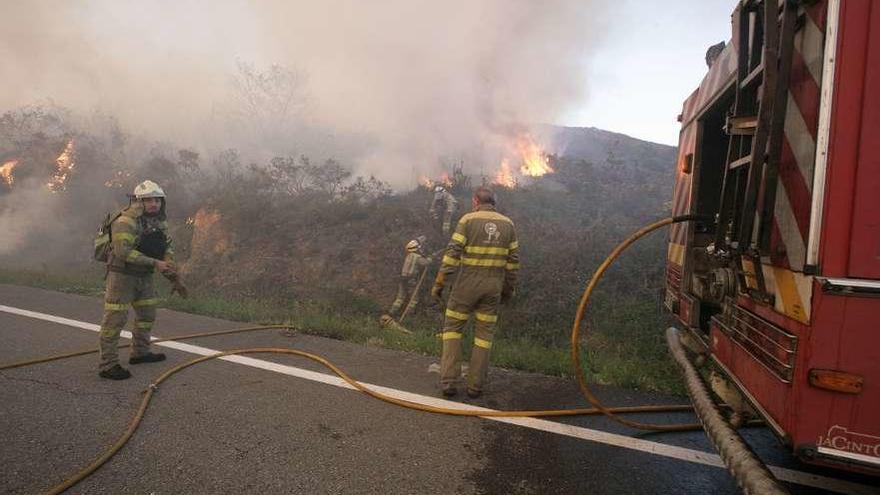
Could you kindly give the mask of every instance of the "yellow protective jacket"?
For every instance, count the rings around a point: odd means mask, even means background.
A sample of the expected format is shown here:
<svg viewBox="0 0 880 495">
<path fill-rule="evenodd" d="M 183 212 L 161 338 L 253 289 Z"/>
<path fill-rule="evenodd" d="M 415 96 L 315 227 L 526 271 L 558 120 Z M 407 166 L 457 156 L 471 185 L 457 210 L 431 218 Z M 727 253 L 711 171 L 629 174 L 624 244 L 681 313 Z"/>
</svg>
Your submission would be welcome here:
<svg viewBox="0 0 880 495">
<path fill-rule="evenodd" d="M 429 210 L 430 213 L 439 213 L 441 204 L 443 205 L 446 212 L 453 213 L 457 210 L 458 202 L 454 195 L 447 191 L 444 191 L 435 193 Z"/>
<path fill-rule="evenodd" d="M 460 278 L 468 278 L 474 276 L 486 279 L 496 279 L 503 282 L 503 290 L 510 293 L 515 289 L 517 274 L 519 267 L 519 252 L 515 226 L 509 218 L 495 211 L 494 205 L 480 205 L 476 211 L 463 215 L 458 223 L 445 252 L 440 271 L 444 279 L 448 279 L 450 275 L 460 270 Z"/>
<path fill-rule="evenodd" d="M 417 252 L 409 252 L 404 261 L 401 271 L 401 277 L 406 278 L 411 278 L 416 276 L 419 270 L 430 264 L 430 259 Z"/>
<path fill-rule="evenodd" d="M 174 258 L 172 240 L 168 232 L 168 226 L 165 215 L 164 202 L 159 214 L 152 218 L 145 215 L 143 206 L 140 202 L 136 202 L 124 210 L 111 224 L 111 252 L 108 264 L 111 271 L 140 275 L 152 273 L 157 259 L 146 255 L 138 249 L 145 234 L 157 230 L 164 236 L 165 250 L 161 260 L 171 262 Z"/>
</svg>

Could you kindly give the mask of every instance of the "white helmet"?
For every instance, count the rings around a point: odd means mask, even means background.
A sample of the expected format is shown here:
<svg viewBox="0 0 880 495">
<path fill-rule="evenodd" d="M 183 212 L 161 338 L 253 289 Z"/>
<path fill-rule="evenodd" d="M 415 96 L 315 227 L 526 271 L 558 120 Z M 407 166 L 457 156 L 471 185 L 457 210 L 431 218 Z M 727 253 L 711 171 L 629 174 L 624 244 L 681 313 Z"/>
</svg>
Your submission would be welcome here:
<svg viewBox="0 0 880 495">
<path fill-rule="evenodd" d="M 406 244 L 406 248 L 407 252 L 414 252 L 418 251 L 420 247 L 420 243 L 418 239 L 413 239 Z"/>
<path fill-rule="evenodd" d="M 146 180 L 136 186 L 132 195 L 137 199 L 152 198 L 165 198 L 166 196 L 162 188 L 154 182 L 150 180 Z"/>
</svg>

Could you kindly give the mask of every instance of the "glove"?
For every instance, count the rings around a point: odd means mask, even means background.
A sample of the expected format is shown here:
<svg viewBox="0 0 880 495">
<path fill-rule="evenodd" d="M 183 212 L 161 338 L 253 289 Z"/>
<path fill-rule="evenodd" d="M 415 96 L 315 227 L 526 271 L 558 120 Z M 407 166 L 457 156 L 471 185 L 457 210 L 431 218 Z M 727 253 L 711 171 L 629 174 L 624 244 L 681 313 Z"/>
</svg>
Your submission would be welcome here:
<svg viewBox="0 0 880 495">
<path fill-rule="evenodd" d="M 515 288 L 504 288 L 501 293 L 500 300 L 501 304 L 506 304 L 512 299 L 515 294 Z"/>
<path fill-rule="evenodd" d="M 446 274 L 442 272 L 439 272 L 436 278 L 433 286 L 431 292 L 432 297 L 439 302 L 442 302 L 442 296 L 445 286 L 445 278 Z"/>
<path fill-rule="evenodd" d="M 180 281 L 175 281 L 172 287 L 171 294 L 173 294 L 176 292 L 184 299 L 188 299 L 188 290 Z"/>
</svg>

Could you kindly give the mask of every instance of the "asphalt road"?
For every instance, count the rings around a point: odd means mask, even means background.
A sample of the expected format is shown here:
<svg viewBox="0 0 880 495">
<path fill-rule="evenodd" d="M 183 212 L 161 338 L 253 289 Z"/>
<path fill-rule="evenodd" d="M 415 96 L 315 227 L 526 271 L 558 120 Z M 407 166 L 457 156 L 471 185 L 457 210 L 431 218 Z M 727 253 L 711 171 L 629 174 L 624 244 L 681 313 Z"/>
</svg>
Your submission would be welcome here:
<svg viewBox="0 0 880 495">
<path fill-rule="evenodd" d="M 456 417 L 414 411 L 384 403 L 339 385 L 320 365 L 294 356 L 256 355 L 249 362 L 209 361 L 181 372 L 160 387 L 141 426 L 130 442 L 102 468 L 68 492 L 96 494 L 307 493 L 312 494 L 395 493 L 528 494 L 572 493 L 613 494 L 619 493 L 732 494 L 740 492 L 701 432 L 660 434 L 631 431 L 602 418 L 500 420 Z M 362 382 L 389 388 L 392 394 L 416 394 L 415 400 L 441 405 L 436 374 L 427 372 L 433 358 L 272 330 L 263 332 L 186 341 L 194 347 L 156 348 L 170 357 L 166 362 L 131 366 L 134 378 L 119 383 L 98 378 L 96 354 L 0 372 L 0 492 L 12 494 L 42 493 L 91 462 L 119 438 L 134 414 L 148 384 L 165 369 L 213 351 L 253 347 L 292 347 L 323 355 Z M 98 346 L 94 325 L 100 322 L 102 307 L 100 299 L 0 284 L 0 364 Z M 488 393 L 477 401 L 462 399 L 457 403 L 502 410 L 584 407 L 573 381 L 492 368 Z M 786 454 L 769 432 L 758 428 L 746 432 L 751 446 L 774 468 L 794 493 L 878 493 L 876 479 L 835 473 L 801 465 Z M 241 324 L 160 309 L 153 335 L 161 337 L 240 327 Z M 610 405 L 680 403 L 682 399 L 602 387 L 598 393 Z M 693 421 L 688 413 L 636 417 L 656 421 Z"/>
</svg>

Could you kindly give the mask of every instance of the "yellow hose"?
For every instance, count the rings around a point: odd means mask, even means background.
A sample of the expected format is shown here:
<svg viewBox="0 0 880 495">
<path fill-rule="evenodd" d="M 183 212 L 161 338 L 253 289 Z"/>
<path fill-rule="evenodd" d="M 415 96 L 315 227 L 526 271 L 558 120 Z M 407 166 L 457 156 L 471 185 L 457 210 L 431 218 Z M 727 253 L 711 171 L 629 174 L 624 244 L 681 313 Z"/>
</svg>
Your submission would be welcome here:
<svg viewBox="0 0 880 495">
<path fill-rule="evenodd" d="M 226 351 L 192 360 L 168 369 L 149 385 L 135 416 L 122 436 L 106 451 L 101 456 L 79 472 L 51 489 L 46 493 L 53 495 L 62 493 L 87 477 L 110 459 L 127 443 L 140 424 L 158 386 L 176 373 L 196 364 L 230 355 L 269 353 L 276 354 L 288 354 L 304 357 L 320 363 L 358 390 L 372 397 L 400 406 L 415 410 L 448 415 L 492 417 L 529 417 L 597 414 L 603 412 L 596 409 L 543 410 L 527 411 L 493 411 L 465 410 L 427 405 L 396 398 L 371 389 L 356 381 L 335 365 L 321 356 L 296 349 L 276 348 L 252 348 Z M 637 406 L 606 409 L 616 413 L 639 412 L 678 411 L 691 410 L 691 406 Z"/>
<path fill-rule="evenodd" d="M 674 223 L 694 220 L 698 217 L 690 216 L 672 217 L 658 221 L 640 229 L 615 247 L 598 268 L 587 285 L 581 298 L 574 320 L 571 333 L 571 357 L 575 375 L 582 393 L 589 403 L 607 417 L 621 424 L 638 429 L 657 431 L 683 431 L 701 429 L 702 425 L 698 423 L 680 424 L 661 424 L 645 423 L 629 420 L 618 416 L 610 409 L 603 405 L 588 386 L 579 355 L 580 329 L 584 313 L 594 289 L 605 272 L 626 248 L 645 235 L 667 225 Z"/>
<path fill-rule="evenodd" d="M 178 341 L 206 337 L 267 330 L 274 329 L 294 329 L 289 325 L 265 325 L 261 326 L 246 327 L 228 330 L 204 332 L 183 335 L 175 337 L 164 338 L 160 338 L 150 341 L 156 343 L 168 341 Z M 66 353 L 12 363 L 4 365 L 0 365 L 0 371 L 22 367 L 90 354 L 99 352 L 97 348 L 92 348 Z M 118 345 L 118 349 L 131 347 L 131 343 Z"/>
</svg>

